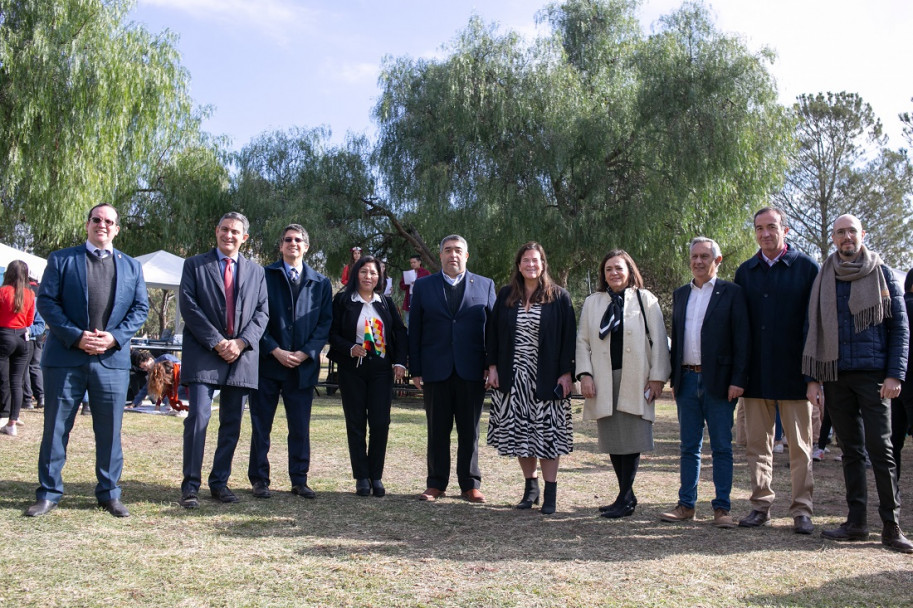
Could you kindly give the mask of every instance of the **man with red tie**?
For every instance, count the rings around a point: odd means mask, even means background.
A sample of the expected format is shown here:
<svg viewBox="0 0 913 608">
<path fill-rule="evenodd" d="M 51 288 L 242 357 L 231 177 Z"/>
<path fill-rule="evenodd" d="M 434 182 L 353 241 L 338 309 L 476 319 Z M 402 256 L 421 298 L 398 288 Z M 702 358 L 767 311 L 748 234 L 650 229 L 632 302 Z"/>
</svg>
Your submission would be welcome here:
<svg viewBox="0 0 913 608">
<path fill-rule="evenodd" d="M 263 268 L 240 254 L 239 249 L 249 237 L 249 223 L 245 215 L 232 211 L 222 217 L 216 229 L 217 248 L 185 260 L 179 294 L 179 306 L 184 319 L 182 381 L 188 386 L 189 412 L 184 425 L 183 476 L 180 505 L 185 508 L 197 508 L 206 435 L 214 393 L 220 391 L 220 424 L 213 466 L 208 482 L 213 499 L 226 503 L 236 502 L 237 498 L 227 485 L 234 453 L 239 438 L 244 399 L 258 384 L 260 339 L 268 322 L 267 291 Z"/>
</svg>

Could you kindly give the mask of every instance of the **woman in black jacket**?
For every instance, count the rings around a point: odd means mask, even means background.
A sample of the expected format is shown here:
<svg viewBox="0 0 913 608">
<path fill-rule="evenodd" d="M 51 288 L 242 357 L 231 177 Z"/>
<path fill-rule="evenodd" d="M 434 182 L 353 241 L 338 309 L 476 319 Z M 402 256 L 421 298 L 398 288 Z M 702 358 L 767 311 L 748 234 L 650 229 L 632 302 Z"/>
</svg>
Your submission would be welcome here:
<svg viewBox="0 0 913 608">
<path fill-rule="evenodd" d="M 334 297 L 332 323 L 329 335 L 330 357 L 338 366 L 339 386 L 346 423 L 349 453 L 357 495 L 382 497 L 386 493 L 382 482 L 394 379 L 398 382 L 404 378 L 408 347 L 406 330 L 392 298 L 380 294 L 384 286 L 379 281 L 382 271 L 379 261 L 371 256 L 363 256 L 354 263 L 346 287 Z M 367 441 L 367 428 L 371 437 Z"/>
<path fill-rule="evenodd" d="M 493 391 L 487 441 L 502 455 L 517 457 L 526 481 L 523 497 L 517 505 L 518 509 L 528 509 L 539 502 L 537 463 L 541 466 L 545 489 L 541 513 L 555 513 L 559 457 L 573 450 L 572 426 L 570 402 L 575 352 L 575 315 L 568 292 L 555 284 L 548 274 L 545 251 L 538 243 L 528 242 L 517 252 L 510 283 L 500 290 L 486 329 L 486 347 L 489 366 L 489 383 Z"/>
</svg>

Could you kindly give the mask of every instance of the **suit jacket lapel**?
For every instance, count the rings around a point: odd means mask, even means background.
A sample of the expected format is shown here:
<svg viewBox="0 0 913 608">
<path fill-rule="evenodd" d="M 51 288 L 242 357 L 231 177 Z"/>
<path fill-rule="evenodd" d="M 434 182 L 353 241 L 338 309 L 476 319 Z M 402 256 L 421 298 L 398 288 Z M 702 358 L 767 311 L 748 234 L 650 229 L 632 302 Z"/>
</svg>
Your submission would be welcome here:
<svg viewBox="0 0 913 608">
<path fill-rule="evenodd" d="M 704 320 L 710 319 L 713 311 L 722 298 L 725 289 L 725 285 L 721 284 L 719 280 L 715 284 L 705 313 Z"/>
</svg>

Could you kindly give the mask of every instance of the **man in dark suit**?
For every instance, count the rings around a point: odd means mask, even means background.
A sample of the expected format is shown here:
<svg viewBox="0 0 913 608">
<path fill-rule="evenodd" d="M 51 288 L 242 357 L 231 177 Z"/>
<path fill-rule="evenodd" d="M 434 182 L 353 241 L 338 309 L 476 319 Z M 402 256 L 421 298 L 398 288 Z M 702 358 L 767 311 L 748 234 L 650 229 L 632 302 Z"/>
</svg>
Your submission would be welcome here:
<svg viewBox="0 0 913 608">
<path fill-rule="evenodd" d="M 737 525 L 730 515 L 730 495 L 733 477 L 732 431 L 735 404 L 743 392 L 747 377 L 750 332 L 746 301 L 739 285 L 716 278 L 722 257 L 719 245 L 711 239 L 697 236 L 690 242 L 690 263 L 693 279 L 690 283 L 676 290 L 673 295 L 672 348 L 672 373 L 671 382 L 677 405 L 680 430 L 680 484 L 678 505 L 660 516 L 662 521 L 677 522 L 694 519 L 701 462 L 701 449 L 705 422 L 708 430 L 712 452 L 715 497 L 711 503 L 714 510 L 714 526 L 721 528 L 732 528 Z"/>
<path fill-rule="evenodd" d="M 316 494 L 307 484 L 310 459 L 309 427 L 312 401 L 320 367 L 320 353 L 327 341 L 332 318 L 332 290 L 329 280 L 302 261 L 309 248 L 309 235 L 301 225 L 291 223 L 283 231 L 279 245 L 282 259 L 264 268 L 269 304 L 269 322 L 260 342 L 259 388 L 251 395 L 250 409 L 252 428 L 252 438 L 248 475 L 256 498 L 270 498 L 270 468 L 268 457 L 271 431 L 280 395 L 283 401 L 289 428 L 288 441 L 288 464 L 293 493 L 304 498 L 315 498 Z"/>
<path fill-rule="evenodd" d="M 458 435 L 457 463 L 456 470 L 463 498 L 471 502 L 486 502 L 480 490 L 481 476 L 478 465 L 479 424 L 488 372 L 485 363 L 485 325 L 495 301 L 493 280 L 466 271 L 468 247 L 464 237 L 452 235 L 443 239 L 440 246 L 441 272 L 415 281 L 412 292 L 409 335 L 410 369 L 414 385 L 423 390 L 428 428 L 428 467 L 427 488 L 420 496 L 421 500 L 434 501 L 445 493 L 450 476 L 450 435 L 455 421 Z"/>
<path fill-rule="evenodd" d="M 231 211 L 222 217 L 215 231 L 218 246 L 209 252 L 185 260 L 179 292 L 179 307 L 184 318 L 182 382 L 188 386 L 189 413 L 184 423 L 183 476 L 180 505 L 186 508 L 197 508 L 206 435 L 214 393 L 220 391 L 219 431 L 213 466 L 208 482 L 213 498 L 224 503 L 236 502 L 237 498 L 227 485 L 234 453 L 239 437 L 245 396 L 257 386 L 260 340 L 268 321 L 267 292 L 263 268 L 240 255 L 239 248 L 249 238 L 247 217 Z"/>
<path fill-rule="evenodd" d="M 129 379 L 131 338 L 146 320 L 148 309 L 147 293 L 140 263 L 112 247 L 112 243 L 119 231 L 119 215 L 111 205 L 101 204 L 90 209 L 86 226 L 87 240 L 85 244 L 51 253 L 37 297 L 37 307 L 50 330 L 41 362 L 45 387 L 46 404 L 43 436 L 39 454 L 38 473 L 40 485 L 36 492 L 36 502 L 25 511 L 25 516 L 40 516 L 55 508 L 63 495 L 62 470 L 65 463 L 68 439 L 83 395 L 88 391 L 96 443 L 96 496 L 99 505 L 115 517 L 126 517 L 130 514 L 121 502 L 119 481 L 123 466 L 121 426 Z"/>
</svg>

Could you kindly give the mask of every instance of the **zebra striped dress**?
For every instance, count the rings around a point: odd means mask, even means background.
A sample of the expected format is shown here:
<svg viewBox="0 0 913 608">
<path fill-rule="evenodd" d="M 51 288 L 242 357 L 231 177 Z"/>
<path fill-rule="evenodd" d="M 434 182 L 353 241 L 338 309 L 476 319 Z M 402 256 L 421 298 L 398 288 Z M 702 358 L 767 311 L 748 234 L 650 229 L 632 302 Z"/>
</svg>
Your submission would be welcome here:
<svg viewBox="0 0 913 608">
<path fill-rule="evenodd" d="M 572 421 L 570 399 L 560 399 L 541 401 L 535 398 L 541 306 L 535 303 L 527 312 L 523 306 L 518 309 L 512 371 L 513 381 L 508 394 L 493 390 L 487 437 L 487 443 L 496 448 L 500 455 L 552 459 L 573 452 Z"/>
</svg>

